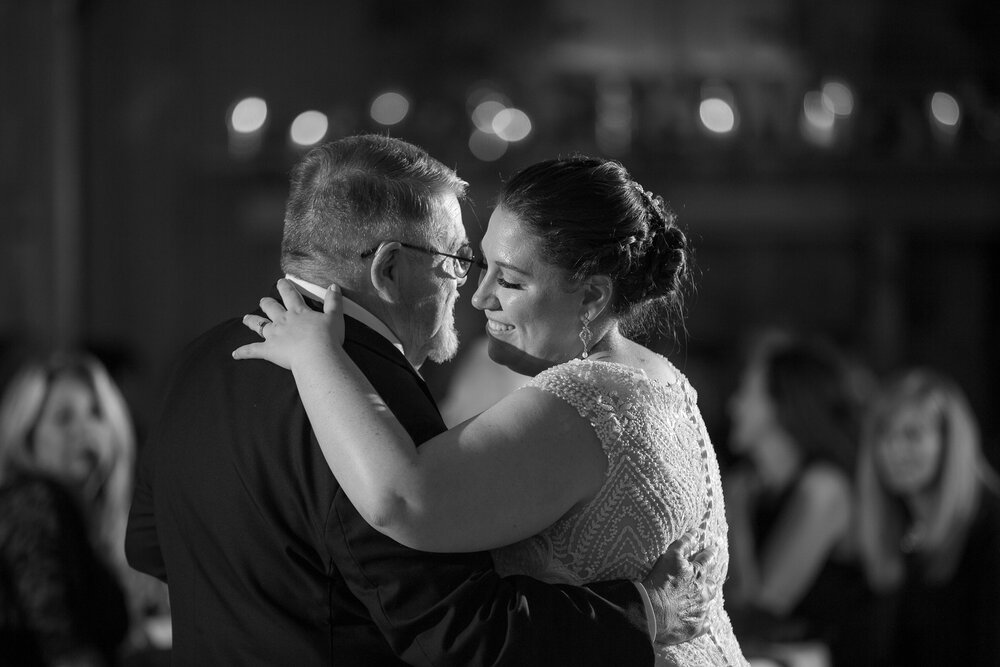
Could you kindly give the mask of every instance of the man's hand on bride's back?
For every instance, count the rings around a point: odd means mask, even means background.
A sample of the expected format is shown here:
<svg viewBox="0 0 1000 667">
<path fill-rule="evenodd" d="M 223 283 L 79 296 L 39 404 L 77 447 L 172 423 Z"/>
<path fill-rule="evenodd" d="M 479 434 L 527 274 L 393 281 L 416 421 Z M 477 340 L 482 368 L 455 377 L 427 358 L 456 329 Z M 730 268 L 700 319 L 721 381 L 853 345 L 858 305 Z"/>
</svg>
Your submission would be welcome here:
<svg viewBox="0 0 1000 667">
<path fill-rule="evenodd" d="M 265 340 L 239 347 L 232 353 L 233 359 L 263 359 L 290 370 L 297 364 L 306 363 L 324 351 L 341 347 L 344 339 L 344 321 L 340 288 L 333 284 L 326 292 L 323 313 L 314 311 L 307 306 L 291 281 L 282 279 L 276 284 L 284 305 L 271 297 L 262 298 L 259 305 L 267 317 L 250 314 L 243 317 L 244 325 Z"/>
<path fill-rule="evenodd" d="M 666 644 L 677 644 L 691 640 L 705 632 L 710 604 L 718 593 L 719 584 L 709 576 L 709 565 L 715 554 L 714 549 L 710 547 L 692 554 L 694 539 L 688 534 L 673 542 L 657 561 L 642 582 L 648 593 L 653 607 L 657 625 L 656 642 Z"/>
</svg>

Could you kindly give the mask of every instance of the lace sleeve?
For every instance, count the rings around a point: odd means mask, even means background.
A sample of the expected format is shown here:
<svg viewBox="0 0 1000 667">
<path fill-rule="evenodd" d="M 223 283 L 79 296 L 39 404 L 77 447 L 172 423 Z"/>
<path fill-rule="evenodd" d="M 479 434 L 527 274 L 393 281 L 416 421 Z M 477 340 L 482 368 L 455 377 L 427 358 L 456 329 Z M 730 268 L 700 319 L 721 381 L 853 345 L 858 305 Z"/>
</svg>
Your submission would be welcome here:
<svg viewBox="0 0 1000 667">
<path fill-rule="evenodd" d="M 619 391 L 617 386 L 606 378 L 597 376 L 590 364 L 573 361 L 549 369 L 536 376 L 527 386 L 538 388 L 559 398 L 574 408 L 580 416 L 588 421 L 597 434 L 605 454 L 610 460 L 614 455 L 623 432 L 623 420 L 627 412 L 628 396 Z"/>
</svg>

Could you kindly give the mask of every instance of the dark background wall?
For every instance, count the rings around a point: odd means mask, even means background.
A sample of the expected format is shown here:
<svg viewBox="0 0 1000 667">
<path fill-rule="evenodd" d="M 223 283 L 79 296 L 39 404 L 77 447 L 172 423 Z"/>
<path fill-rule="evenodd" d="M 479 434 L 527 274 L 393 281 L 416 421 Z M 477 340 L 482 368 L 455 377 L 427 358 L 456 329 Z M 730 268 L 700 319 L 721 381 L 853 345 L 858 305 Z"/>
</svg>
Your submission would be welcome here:
<svg viewBox="0 0 1000 667">
<path fill-rule="evenodd" d="M 331 120 L 328 139 L 360 131 L 387 131 L 367 115 L 373 96 L 392 88 L 409 96 L 412 113 L 390 133 L 421 144 L 472 183 L 473 206 L 465 213 L 471 236 L 481 235 L 500 178 L 535 160 L 573 151 L 611 155 L 672 204 L 695 241 L 700 274 L 685 336 L 657 343 L 693 378 L 716 441 L 725 437 L 725 399 L 735 386 L 741 344 L 757 327 L 779 324 L 831 336 L 879 373 L 914 363 L 930 364 L 955 376 L 966 388 L 992 442 L 1000 425 L 995 411 L 1000 355 L 992 338 L 998 326 L 1000 225 L 1000 64 L 994 37 L 1000 29 L 995 3 L 939 0 L 588 1 L 267 1 L 0 0 L 0 328 L 10 360 L 28 348 L 86 344 L 107 360 L 126 389 L 141 426 L 148 422 L 171 357 L 185 341 L 217 320 L 249 311 L 278 275 L 277 253 L 288 170 L 300 153 L 285 140 L 289 122 L 303 109 L 322 109 Z M 479 161 L 469 150 L 468 94 L 488 82 L 531 116 L 534 132 L 495 161 Z M 850 84 L 856 105 L 828 147 L 811 144 L 800 131 L 803 95 L 833 76 Z M 231 152 L 225 117 L 233 101 L 252 93 L 269 101 L 269 122 L 258 153 L 240 157 Z M 697 102 L 715 81 L 728 86 L 740 123 L 729 138 L 711 137 L 697 125 Z M 961 104 L 962 122 L 953 136 L 940 133 L 927 116 L 927 100 L 937 90 L 949 91 Z M 482 320 L 466 303 L 458 315 L 465 340 L 479 334 Z M 448 368 L 428 367 L 427 377 L 439 395 L 448 381 Z"/>
</svg>

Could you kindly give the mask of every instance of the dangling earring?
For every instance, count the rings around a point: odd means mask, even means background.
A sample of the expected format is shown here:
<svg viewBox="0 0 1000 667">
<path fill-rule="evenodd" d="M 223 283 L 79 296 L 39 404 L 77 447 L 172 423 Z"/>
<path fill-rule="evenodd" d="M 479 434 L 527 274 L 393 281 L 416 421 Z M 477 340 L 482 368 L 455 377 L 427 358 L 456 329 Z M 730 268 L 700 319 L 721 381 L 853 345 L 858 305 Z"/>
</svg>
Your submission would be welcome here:
<svg viewBox="0 0 1000 667">
<path fill-rule="evenodd" d="M 592 333 L 589 328 L 588 321 L 585 315 L 582 319 L 582 327 L 579 336 L 580 339 L 583 344 L 583 351 L 581 357 L 582 359 L 586 359 L 589 355 L 589 350 L 591 345 Z"/>
</svg>

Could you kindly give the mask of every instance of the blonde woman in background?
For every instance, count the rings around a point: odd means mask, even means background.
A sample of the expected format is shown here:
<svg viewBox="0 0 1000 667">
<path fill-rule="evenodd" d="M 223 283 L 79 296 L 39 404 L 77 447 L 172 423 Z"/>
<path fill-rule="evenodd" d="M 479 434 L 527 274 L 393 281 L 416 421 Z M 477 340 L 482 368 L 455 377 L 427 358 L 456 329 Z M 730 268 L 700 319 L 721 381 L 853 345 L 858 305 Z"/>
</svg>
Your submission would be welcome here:
<svg viewBox="0 0 1000 667">
<path fill-rule="evenodd" d="M 13 377 L 0 402 L 0 653 L 17 664 L 72 665 L 113 665 L 122 654 L 145 644 L 144 624 L 131 622 L 155 607 L 165 608 L 166 591 L 159 582 L 130 570 L 125 563 L 123 544 L 132 483 L 135 448 L 132 424 L 126 402 L 103 366 L 88 355 L 57 355 L 48 361 L 28 363 Z"/>
<path fill-rule="evenodd" d="M 970 666 L 1000 664 L 1000 497 L 997 477 L 983 457 L 976 420 L 961 389 L 950 379 L 928 370 L 912 370 L 887 385 L 873 406 L 866 421 L 858 471 L 860 543 L 867 575 L 872 587 L 884 597 L 893 629 L 885 665 L 948 664 Z"/>
</svg>

